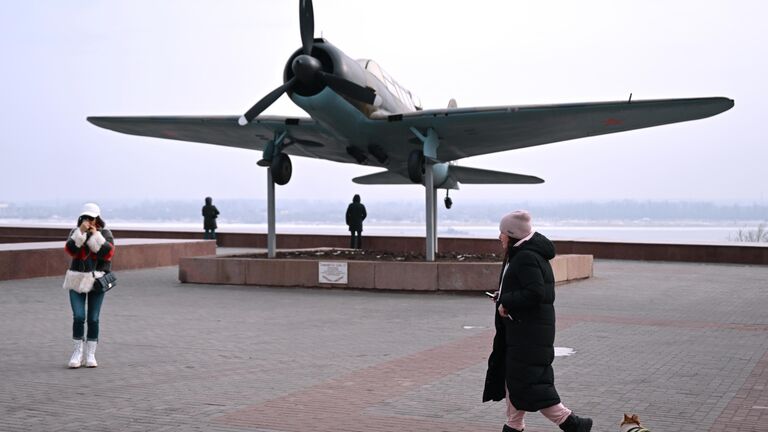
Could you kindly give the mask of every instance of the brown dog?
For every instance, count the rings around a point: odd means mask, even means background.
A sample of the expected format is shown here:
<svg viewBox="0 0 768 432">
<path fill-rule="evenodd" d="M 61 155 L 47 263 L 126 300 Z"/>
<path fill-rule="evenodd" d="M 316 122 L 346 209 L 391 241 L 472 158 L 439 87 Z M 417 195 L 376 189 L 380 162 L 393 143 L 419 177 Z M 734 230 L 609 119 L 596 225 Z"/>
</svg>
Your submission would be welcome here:
<svg viewBox="0 0 768 432">
<path fill-rule="evenodd" d="M 624 418 L 620 424 L 620 432 L 650 432 L 650 430 L 645 428 L 640 424 L 639 417 L 635 414 L 630 415 L 628 414 L 624 414 Z"/>
</svg>

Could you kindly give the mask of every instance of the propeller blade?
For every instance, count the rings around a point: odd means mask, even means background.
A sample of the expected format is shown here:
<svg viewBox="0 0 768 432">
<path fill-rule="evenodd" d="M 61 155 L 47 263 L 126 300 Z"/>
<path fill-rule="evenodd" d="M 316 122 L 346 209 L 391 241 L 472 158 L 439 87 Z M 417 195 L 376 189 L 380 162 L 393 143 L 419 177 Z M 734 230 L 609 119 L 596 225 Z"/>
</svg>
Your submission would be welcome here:
<svg viewBox="0 0 768 432">
<path fill-rule="evenodd" d="M 377 96 L 375 91 L 368 87 L 363 87 L 353 82 L 341 77 L 321 71 L 317 72 L 328 86 L 335 91 L 343 95 L 367 104 L 373 104 L 376 100 Z"/>
<path fill-rule="evenodd" d="M 312 0 L 300 0 L 300 26 L 302 45 L 304 54 L 311 55 L 313 45 L 314 31 L 314 17 Z"/>
<path fill-rule="evenodd" d="M 279 98 L 284 93 L 290 88 L 295 80 L 295 77 L 271 92 L 265 96 L 254 105 L 238 120 L 238 124 L 244 126 L 250 122 Z"/>
</svg>

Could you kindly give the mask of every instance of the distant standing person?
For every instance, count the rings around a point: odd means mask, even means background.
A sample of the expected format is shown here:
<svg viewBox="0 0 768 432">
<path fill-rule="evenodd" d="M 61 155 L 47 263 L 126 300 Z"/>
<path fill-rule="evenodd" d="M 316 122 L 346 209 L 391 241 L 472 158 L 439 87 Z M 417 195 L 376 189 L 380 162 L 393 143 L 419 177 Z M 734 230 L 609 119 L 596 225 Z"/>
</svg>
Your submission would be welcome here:
<svg viewBox="0 0 768 432">
<path fill-rule="evenodd" d="M 216 220 L 219 214 L 218 209 L 212 203 L 212 197 L 205 197 L 205 204 L 202 208 L 202 215 L 204 219 L 204 231 L 205 229 L 204 239 L 211 239 L 216 240 L 216 235 L 215 230 L 217 229 L 217 225 Z"/>
<path fill-rule="evenodd" d="M 351 249 L 362 249 L 362 238 L 361 234 L 363 230 L 363 222 L 367 215 L 365 206 L 361 202 L 361 197 L 356 193 L 353 198 L 353 202 L 349 204 L 346 213 L 346 223 L 348 226 L 351 233 Z"/>
<path fill-rule="evenodd" d="M 524 413 L 539 411 L 565 432 L 590 432 L 593 420 L 577 416 L 562 403 L 555 387 L 553 370 L 555 329 L 555 302 L 554 275 L 549 261 L 555 256 L 555 245 L 543 235 L 532 229 L 530 214 L 526 211 L 516 211 L 506 215 L 501 219 L 499 240 L 506 253 L 500 277 L 499 288 L 493 297 L 496 303 L 495 324 L 496 333 L 493 342 L 493 348 L 489 359 L 483 401 L 506 399 L 507 419 L 502 432 L 519 432 L 524 430 Z"/>
<path fill-rule="evenodd" d="M 85 367 L 98 367 L 95 355 L 99 334 L 99 316 L 105 293 L 99 289 L 94 289 L 94 281 L 111 270 L 111 261 L 115 251 L 113 235 L 110 230 L 106 229 L 97 204 L 86 203 L 77 222 L 77 227 L 71 231 L 65 245 L 65 250 L 72 258 L 70 267 L 66 274 L 63 288 L 68 289 L 73 318 L 72 332 L 74 343 L 74 351 L 68 364 L 69 368 L 79 368 L 85 362 Z M 84 356 L 84 335 L 87 340 L 85 344 L 86 351 Z M 84 333 L 87 320 L 87 335 Z"/>
</svg>

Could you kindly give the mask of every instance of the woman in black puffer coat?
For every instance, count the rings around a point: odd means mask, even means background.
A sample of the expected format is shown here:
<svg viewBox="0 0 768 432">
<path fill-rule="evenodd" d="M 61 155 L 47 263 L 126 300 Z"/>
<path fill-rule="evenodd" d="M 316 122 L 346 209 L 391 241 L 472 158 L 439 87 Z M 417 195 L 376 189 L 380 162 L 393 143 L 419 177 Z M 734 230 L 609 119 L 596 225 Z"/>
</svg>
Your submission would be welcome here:
<svg viewBox="0 0 768 432">
<path fill-rule="evenodd" d="M 483 398 L 484 402 L 490 400 L 499 401 L 507 397 L 507 420 L 503 432 L 518 432 L 524 430 L 524 413 L 539 411 L 566 432 L 587 432 L 591 430 L 592 420 L 588 418 L 580 418 L 562 404 L 555 386 L 552 365 L 554 357 L 555 317 L 554 302 L 555 298 L 554 275 L 549 262 L 555 255 L 554 244 L 544 236 L 532 230 L 530 213 L 524 211 L 516 211 L 503 217 L 500 224 L 500 239 L 506 254 L 500 280 L 500 287 L 494 298 L 497 306 L 495 317 L 496 332 L 490 357 Z"/>
</svg>

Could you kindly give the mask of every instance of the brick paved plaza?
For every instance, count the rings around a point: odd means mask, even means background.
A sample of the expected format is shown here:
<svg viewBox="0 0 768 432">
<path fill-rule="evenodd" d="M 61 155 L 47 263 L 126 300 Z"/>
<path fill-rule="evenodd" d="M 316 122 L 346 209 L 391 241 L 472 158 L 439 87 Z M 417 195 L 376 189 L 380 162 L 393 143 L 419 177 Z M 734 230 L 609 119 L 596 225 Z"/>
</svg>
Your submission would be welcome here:
<svg viewBox="0 0 768 432">
<path fill-rule="evenodd" d="M 504 403 L 480 403 L 486 362 L 490 347 L 493 305 L 485 296 L 245 287 L 179 284 L 176 267 L 120 272 L 120 286 L 108 294 L 102 310 L 98 369 L 66 369 L 71 349 L 71 311 L 59 277 L 0 282 L 0 431 L 467 431 L 501 431 Z M 575 355 L 555 359 L 556 383 L 566 406 L 595 419 L 595 431 L 616 431 L 623 412 L 636 412 L 653 431 L 768 431 L 768 267 L 615 261 L 596 261 L 594 278 L 557 287 L 558 332 L 556 346 L 576 349 Z M 537 414 L 527 416 L 527 432 L 559 430 Z"/>
</svg>

